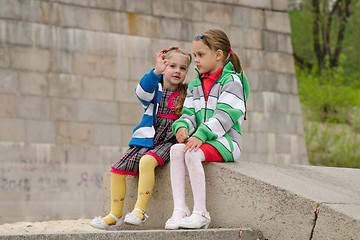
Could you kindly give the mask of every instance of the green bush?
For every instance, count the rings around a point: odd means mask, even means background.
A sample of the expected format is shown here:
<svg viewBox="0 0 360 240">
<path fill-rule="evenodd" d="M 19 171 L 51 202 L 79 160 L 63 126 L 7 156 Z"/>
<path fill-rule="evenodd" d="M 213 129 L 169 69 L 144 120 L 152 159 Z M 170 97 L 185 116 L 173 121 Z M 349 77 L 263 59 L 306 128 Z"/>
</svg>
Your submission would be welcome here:
<svg viewBox="0 0 360 240">
<path fill-rule="evenodd" d="M 352 108 L 360 105 L 359 88 L 355 86 L 349 86 L 344 84 L 345 80 L 342 73 L 343 69 L 339 67 L 337 68 L 324 70 L 320 75 L 315 68 L 311 72 L 304 70 L 297 69 L 297 75 L 299 90 L 300 101 L 306 106 L 306 111 L 304 112 L 309 120 L 316 121 L 336 123 L 351 123 L 352 113 Z"/>
<path fill-rule="evenodd" d="M 308 153 L 309 162 L 313 165 L 319 165 L 337 167 L 341 167 L 360 168 L 360 136 L 356 133 L 352 132 L 349 126 L 329 123 L 310 122 L 304 121 L 304 125 L 306 134 L 306 142 Z"/>
<path fill-rule="evenodd" d="M 303 70 L 297 69 L 297 75 L 300 100 L 302 104 L 306 143 L 308 152 L 309 162 L 313 165 L 318 165 L 340 167 L 360 168 L 360 96 L 359 86 L 353 85 L 347 85 L 346 80 L 343 76 L 341 67 L 326 70 L 319 74 L 316 68 L 310 72 Z"/>
</svg>

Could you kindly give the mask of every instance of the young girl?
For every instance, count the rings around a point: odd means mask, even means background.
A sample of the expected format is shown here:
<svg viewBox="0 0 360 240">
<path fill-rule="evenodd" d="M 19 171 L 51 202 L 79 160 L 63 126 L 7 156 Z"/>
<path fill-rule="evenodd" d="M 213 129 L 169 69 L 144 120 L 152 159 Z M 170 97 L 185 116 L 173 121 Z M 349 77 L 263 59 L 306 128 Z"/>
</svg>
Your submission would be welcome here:
<svg viewBox="0 0 360 240">
<path fill-rule="evenodd" d="M 144 114 L 140 123 L 133 131 L 132 137 L 129 143 L 129 148 L 120 160 L 113 165 L 111 169 L 111 211 L 105 218 L 95 217 L 91 222 L 91 226 L 101 229 L 116 229 L 123 223 L 122 212 L 126 187 L 125 179 L 128 175 L 139 176 L 138 189 L 138 197 L 134 210 L 125 216 L 124 222 L 128 224 L 139 225 L 147 219 L 146 208 L 153 189 L 155 178 L 154 171 L 157 166 L 163 167 L 170 159 L 169 151 L 171 146 L 176 143 L 176 139 L 171 130 L 172 123 L 181 116 L 182 107 L 186 94 L 186 85 L 183 84 L 191 61 L 191 55 L 176 47 L 174 47 L 155 54 L 155 68 L 143 76 L 136 88 L 135 93 L 145 109 Z"/>
<path fill-rule="evenodd" d="M 172 129 L 179 143 L 171 147 L 170 154 L 171 161 L 170 168 L 174 207 L 172 217 L 168 219 L 165 225 L 165 229 L 192 228 L 208 228 L 211 219 L 206 207 L 205 175 L 202 162 L 213 162 L 217 161 L 232 162 L 239 158 L 241 152 L 242 138 L 240 126 L 246 113 L 246 100 L 248 96 L 249 88 L 247 79 L 242 70 L 238 56 L 233 52 L 227 35 L 221 29 L 211 29 L 194 38 L 192 46 L 198 73 L 198 77 L 189 84 L 181 118 L 173 123 Z M 185 165 L 187 166 L 194 199 L 194 207 L 191 216 L 185 201 Z"/>
</svg>

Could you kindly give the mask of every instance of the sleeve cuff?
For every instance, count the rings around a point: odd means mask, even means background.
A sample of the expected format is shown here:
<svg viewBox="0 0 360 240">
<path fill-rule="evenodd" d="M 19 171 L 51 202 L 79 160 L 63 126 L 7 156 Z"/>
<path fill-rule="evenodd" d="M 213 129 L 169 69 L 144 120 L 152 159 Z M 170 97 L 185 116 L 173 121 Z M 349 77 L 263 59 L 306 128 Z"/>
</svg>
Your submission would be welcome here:
<svg viewBox="0 0 360 240">
<path fill-rule="evenodd" d="M 179 119 L 175 121 L 172 126 L 172 130 L 174 135 L 176 135 L 176 133 L 178 129 L 183 127 L 187 129 L 189 133 L 189 128 L 188 124 L 185 120 L 181 119 Z"/>
<path fill-rule="evenodd" d="M 157 75 L 156 75 L 154 71 L 155 69 L 154 67 L 150 72 L 151 77 L 153 77 L 159 80 L 160 80 L 160 79 L 162 75 L 163 74 Z"/>
<path fill-rule="evenodd" d="M 192 136 L 193 136 L 199 139 L 204 143 L 205 143 L 207 139 L 207 135 L 202 131 L 200 130 L 202 129 L 198 129 Z"/>
</svg>

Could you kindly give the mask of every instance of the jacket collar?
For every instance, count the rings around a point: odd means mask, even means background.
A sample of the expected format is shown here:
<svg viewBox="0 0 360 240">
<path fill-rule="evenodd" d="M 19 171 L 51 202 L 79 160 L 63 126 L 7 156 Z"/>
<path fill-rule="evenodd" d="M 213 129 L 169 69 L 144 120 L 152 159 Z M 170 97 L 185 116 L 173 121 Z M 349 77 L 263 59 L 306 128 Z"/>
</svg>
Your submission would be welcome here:
<svg viewBox="0 0 360 240">
<path fill-rule="evenodd" d="M 224 65 L 221 76 L 218 78 L 220 79 L 225 75 L 230 73 L 234 72 L 233 68 L 234 70 L 233 64 L 229 61 Z M 196 71 L 199 79 L 201 79 L 202 75 L 196 67 L 195 69 Z"/>
</svg>

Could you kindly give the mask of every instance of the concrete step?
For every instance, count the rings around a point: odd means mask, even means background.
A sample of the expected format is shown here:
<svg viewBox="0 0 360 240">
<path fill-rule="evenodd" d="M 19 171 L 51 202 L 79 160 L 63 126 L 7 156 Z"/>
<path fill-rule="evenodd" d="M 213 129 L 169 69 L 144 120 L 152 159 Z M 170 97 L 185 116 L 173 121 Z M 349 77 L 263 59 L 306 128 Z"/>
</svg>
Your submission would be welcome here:
<svg viewBox="0 0 360 240">
<path fill-rule="evenodd" d="M 211 216 L 210 227 L 215 229 L 224 228 L 241 228 L 260 229 L 266 239 L 274 240 L 301 239 L 360 239 L 360 169 L 338 168 L 292 165 L 280 165 L 244 162 L 235 162 L 233 163 L 210 163 L 204 164 L 206 176 L 206 197 L 207 209 Z M 151 229 L 162 229 L 166 221 L 173 211 L 173 202 L 170 181 L 170 173 L 169 164 L 156 171 L 156 182 L 153 194 L 150 200 L 147 211 L 149 219 L 141 226 L 142 230 Z M 104 178 L 104 211 L 101 215 L 105 215 L 109 212 L 110 200 L 110 195 L 109 191 L 110 181 L 109 173 L 105 173 Z M 132 211 L 137 198 L 137 191 L 127 191 L 124 213 Z M 186 195 L 188 208 L 192 209 L 192 194 L 188 178 L 186 178 Z M 137 178 L 127 177 L 128 189 L 137 189 Z M 321 205 L 316 217 L 314 213 L 320 203 Z M 125 225 L 123 230 L 130 230 Z"/>
<path fill-rule="evenodd" d="M 194 240 L 192 239 L 201 240 L 223 239 L 230 240 L 234 239 L 249 240 L 264 240 L 263 235 L 259 230 L 232 228 L 218 228 L 220 229 L 192 230 L 141 230 L 143 231 L 135 230 L 111 231 L 71 233 L 38 233 L 8 234 L 0 235 L 0 240 L 65 240 L 109 240 L 113 239 L 119 240 L 124 239 L 128 240 L 147 239 L 166 240 L 170 239 L 175 240 Z"/>
</svg>

